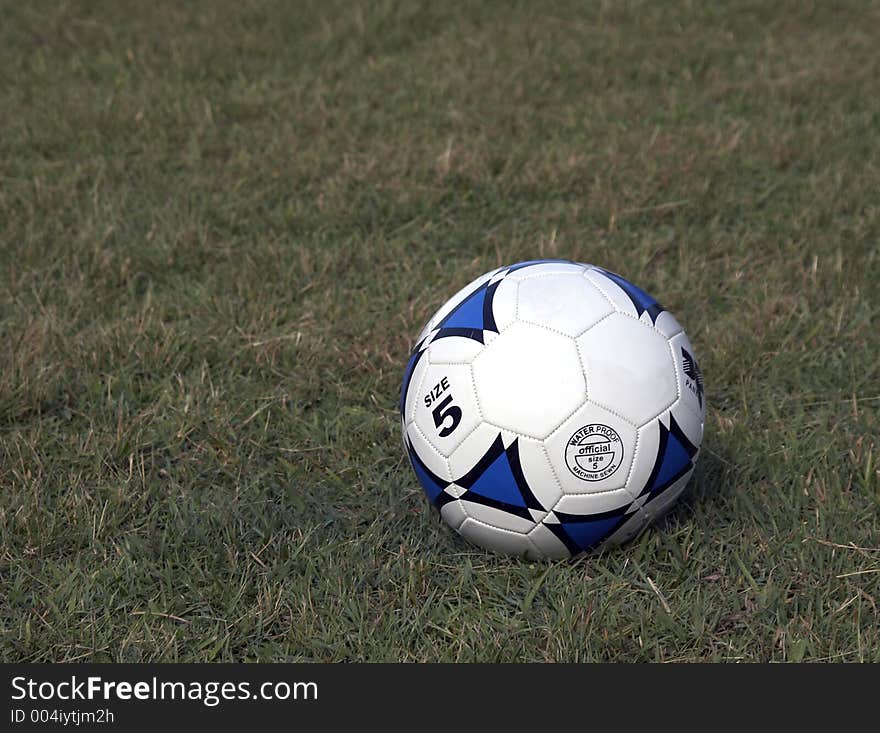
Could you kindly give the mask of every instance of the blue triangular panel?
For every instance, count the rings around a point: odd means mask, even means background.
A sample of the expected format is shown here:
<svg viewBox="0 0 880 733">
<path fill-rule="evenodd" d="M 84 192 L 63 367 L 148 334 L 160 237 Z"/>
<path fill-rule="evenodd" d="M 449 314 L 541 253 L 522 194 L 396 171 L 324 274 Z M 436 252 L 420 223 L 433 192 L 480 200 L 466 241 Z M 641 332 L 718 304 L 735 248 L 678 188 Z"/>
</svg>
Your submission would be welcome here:
<svg viewBox="0 0 880 733">
<path fill-rule="evenodd" d="M 420 460 L 412 447 L 408 446 L 410 460 L 419 481 L 432 504 L 447 485 L 447 483 L 440 483 L 438 478 L 429 471 Z"/>
<path fill-rule="evenodd" d="M 475 340 L 482 344 L 484 341 L 484 332 L 482 329 L 470 328 L 447 328 L 443 327 L 437 332 L 432 342 L 445 338 L 456 336 Z"/>
<path fill-rule="evenodd" d="M 583 550 L 587 550 L 599 543 L 619 525 L 621 517 L 615 516 L 609 518 L 578 522 L 566 522 L 561 525 L 565 532 L 577 546 Z"/>
<path fill-rule="evenodd" d="M 688 467 L 691 463 L 689 455 L 686 449 L 671 432 L 668 436 L 665 449 L 660 468 L 654 481 L 650 489 L 652 491 L 665 485 Z"/>
<path fill-rule="evenodd" d="M 470 296 L 439 324 L 443 329 L 476 329 L 480 330 L 484 329 L 483 306 L 487 291 L 485 287 L 481 287 L 478 291 Z"/>
<path fill-rule="evenodd" d="M 640 288 L 619 275 L 605 270 L 601 270 L 602 273 L 621 287 L 632 301 L 636 307 L 638 315 L 645 311 L 651 311 L 652 308 L 656 308 L 658 304 L 656 300 Z"/>
<path fill-rule="evenodd" d="M 469 491 L 484 497 L 512 505 L 522 507 L 527 506 L 518 487 L 517 483 L 510 466 L 506 453 L 502 453 L 483 473 L 470 487 Z"/>
</svg>

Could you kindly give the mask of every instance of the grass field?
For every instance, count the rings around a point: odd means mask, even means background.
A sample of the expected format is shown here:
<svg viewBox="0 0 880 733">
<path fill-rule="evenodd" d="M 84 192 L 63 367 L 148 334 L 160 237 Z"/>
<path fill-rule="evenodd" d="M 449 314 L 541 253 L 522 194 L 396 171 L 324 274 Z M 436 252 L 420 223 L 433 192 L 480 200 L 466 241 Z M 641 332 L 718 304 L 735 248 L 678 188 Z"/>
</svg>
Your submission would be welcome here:
<svg viewBox="0 0 880 733">
<path fill-rule="evenodd" d="M 869 3 L 544 3 L 312 2 L 56 2 L 0 3 L 0 628 L 2 661 L 773 660 L 880 661 L 880 53 L 880 6 Z M 622 550 L 573 562 L 533 564 L 485 554 L 455 537 L 429 507 L 401 451 L 396 401 L 410 341 L 436 307 L 468 280 L 504 262 L 554 256 L 601 264 L 643 285 L 685 323 L 706 374 L 709 414 L 702 462 L 685 500 L 664 523 Z"/>
</svg>

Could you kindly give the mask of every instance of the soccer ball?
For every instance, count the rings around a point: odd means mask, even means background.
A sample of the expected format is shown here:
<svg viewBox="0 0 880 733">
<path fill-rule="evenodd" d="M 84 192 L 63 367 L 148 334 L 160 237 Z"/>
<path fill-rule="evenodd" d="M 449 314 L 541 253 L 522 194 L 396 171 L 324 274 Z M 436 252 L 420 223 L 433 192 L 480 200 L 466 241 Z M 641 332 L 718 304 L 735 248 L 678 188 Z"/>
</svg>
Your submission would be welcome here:
<svg viewBox="0 0 880 733">
<path fill-rule="evenodd" d="M 618 275 L 595 266 L 560 260 L 537 260 L 495 269 L 472 282 L 442 306 L 421 331 L 406 368 L 400 401 L 404 446 L 420 484 L 445 521 L 465 538 L 487 549 L 533 558 L 562 558 L 619 544 L 632 538 L 677 500 L 693 471 L 702 439 L 705 413 L 703 380 L 690 341 L 674 317 L 645 292 Z"/>
</svg>

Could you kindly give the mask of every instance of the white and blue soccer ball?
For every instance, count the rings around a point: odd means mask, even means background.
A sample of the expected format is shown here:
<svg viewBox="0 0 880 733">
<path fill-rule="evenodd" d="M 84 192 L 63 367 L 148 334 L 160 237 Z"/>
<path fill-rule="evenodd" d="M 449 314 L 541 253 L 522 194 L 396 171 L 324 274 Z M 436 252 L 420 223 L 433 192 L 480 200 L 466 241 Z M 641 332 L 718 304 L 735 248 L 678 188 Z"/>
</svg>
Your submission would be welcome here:
<svg viewBox="0 0 880 733">
<path fill-rule="evenodd" d="M 702 376 L 687 336 L 675 318 L 644 291 L 618 275 L 593 265 L 542 259 L 500 268 L 478 278 L 444 304 L 421 331 L 405 371 L 400 406 L 405 448 L 423 490 L 446 522 L 465 538 L 487 549 L 532 558 L 562 558 L 619 544 L 634 537 L 678 498 L 693 472 L 702 439 L 706 411 Z"/>
</svg>

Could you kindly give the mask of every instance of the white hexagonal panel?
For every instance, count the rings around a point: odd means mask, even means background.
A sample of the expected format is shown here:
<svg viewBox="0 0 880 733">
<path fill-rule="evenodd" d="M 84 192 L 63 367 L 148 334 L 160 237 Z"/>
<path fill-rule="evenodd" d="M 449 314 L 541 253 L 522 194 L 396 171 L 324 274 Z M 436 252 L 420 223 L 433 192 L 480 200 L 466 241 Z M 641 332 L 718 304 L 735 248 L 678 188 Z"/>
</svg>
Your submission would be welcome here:
<svg viewBox="0 0 880 733">
<path fill-rule="evenodd" d="M 491 526 L 472 518 L 467 518 L 460 526 L 459 531 L 462 536 L 481 547 L 491 550 L 518 556 L 537 556 L 536 549 L 525 534 L 506 530 Z"/>
<path fill-rule="evenodd" d="M 472 367 L 480 406 L 486 421 L 539 440 L 548 434 L 586 400 L 586 386 L 582 366 L 573 340 L 538 326 L 517 322 L 504 331 L 476 357 Z"/>
<path fill-rule="evenodd" d="M 414 395 L 414 420 L 422 434 L 441 455 L 448 457 L 477 426 L 482 419 L 474 389 L 471 367 L 466 364 L 436 364 L 430 363 L 424 372 L 419 391 Z"/>
<path fill-rule="evenodd" d="M 560 274 L 531 278 L 519 283 L 518 309 L 519 319 L 548 327 L 574 337 L 580 334 L 609 314 L 614 312 L 614 308 L 605 296 L 579 272 L 574 274 Z"/>
<path fill-rule="evenodd" d="M 676 370 L 668 340 L 658 331 L 627 315 L 615 313 L 600 322 L 576 340 L 587 375 L 589 399 L 637 425 L 643 424 L 670 406 L 678 397 Z"/>
<path fill-rule="evenodd" d="M 637 432 L 635 427 L 625 420 L 590 401 L 581 407 L 544 441 L 544 445 L 555 475 L 564 494 L 569 495 L 600 493 L 624 488 L 635 453 Z"/>
</svg>

